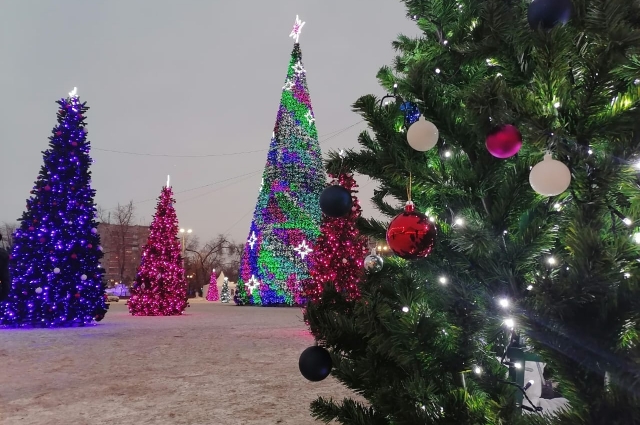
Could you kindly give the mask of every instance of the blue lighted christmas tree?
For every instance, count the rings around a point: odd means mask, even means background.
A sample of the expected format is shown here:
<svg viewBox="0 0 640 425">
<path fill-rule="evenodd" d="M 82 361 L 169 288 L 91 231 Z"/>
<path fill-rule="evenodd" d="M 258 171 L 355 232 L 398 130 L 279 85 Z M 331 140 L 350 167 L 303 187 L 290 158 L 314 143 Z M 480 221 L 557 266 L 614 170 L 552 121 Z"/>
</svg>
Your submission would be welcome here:
<svg viewBox="0 0 640 425">
<path fill-rule="evenodd" d="M 309 279 L 309 254 L 319 233 L 321 214 L 319 206 L 319 197 L 325 186 L 325 176 L 306 79 L 298 38 L 303 23 L 298 18 L 291 34 L 295 42 L 289 65 L 265 168 L 261 187 L 246 246 L 242 256 L 237 287 L 239 304 L 268 305 L 290 305 L 303 303 L 302 284 Z"/>
<path fill-rule="evenodd" d="M 91 187 L 91 175 L 89 168 L 92 162 L 85 124 L 86 103 L 81 103 L 74 88 L 67 98 L 58 101 L 57 125 L 53 128 L 48 149 L 43 152 L 44 162 L 21 219 L 21 226 L 15 231 L 11 265 L 12 285 L 9 296 L 0 305 L 0 325 L 10 327 L 27 326 L 52 327 L 89 325 L 104 318 L 107 308 L 102 280 L 102 271 L 99 262 L 103 255 L 95 218 L 96 210 L 94 202 L 95 191 Z"/>
</svg>

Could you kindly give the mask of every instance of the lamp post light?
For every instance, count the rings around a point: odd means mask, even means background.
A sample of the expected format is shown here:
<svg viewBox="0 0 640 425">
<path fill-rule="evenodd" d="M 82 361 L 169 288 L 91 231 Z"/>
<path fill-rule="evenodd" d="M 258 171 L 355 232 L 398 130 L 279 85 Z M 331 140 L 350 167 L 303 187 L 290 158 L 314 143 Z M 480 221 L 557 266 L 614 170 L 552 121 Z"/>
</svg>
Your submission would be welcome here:
<svg viewBox="0 0 640 425">
<path fill-rule="evenodd" d="M 179 231 L 181 235 L 181 245 L 182 261 L 183 271 L 185 274 L 185 281 L 186 279 L 185 258 L 185 248 L 186 250 L 185 242 L 185 238 L 187 234 L 191 234 L 193 231 L 192 229 L 188 229 L 180 228 Z M 189 284 L 187 281 L 187 286 L 186 295 L 188 301 L 189 295 Z"/>
</svg>

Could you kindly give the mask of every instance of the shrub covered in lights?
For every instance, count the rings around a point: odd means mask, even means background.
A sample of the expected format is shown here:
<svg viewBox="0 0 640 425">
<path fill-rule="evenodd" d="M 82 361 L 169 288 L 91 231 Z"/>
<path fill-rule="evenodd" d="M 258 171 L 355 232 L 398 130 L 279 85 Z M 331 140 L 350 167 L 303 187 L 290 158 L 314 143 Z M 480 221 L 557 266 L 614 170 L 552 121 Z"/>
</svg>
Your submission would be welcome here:
<svg viewBox="0 0 640 425">
<path fill-rule="evenodd" d="M 15 232 L 11 264 L 12 284 L 9 296 L 0 305 L 0 325 L 11 327 L 25 326 L 48 327 L 79 326 L 91 324 L 102 319 L 106 313 L 105 291 L 102 282 L 102 270 L 99 262 L 103 255 L 95 218 L 96 210 L 94 202 L 95 191 L 91 188 L 90 155 L 90 143 L 87 139 L 86 114 L 89 108 L 81 102 L 75 90 L 66 98 L 58 101 L 57 125 L 53 128 L 48 149 L 43 152 L 44 162 L 27 203 L 26 210 L 22 215 L 20 227 Z"/>
<path fill-rule="evenodd" d="M 301 294 L 303 282 L 309 279 L 309 254 L 318 235 L 321 217 L 319 198 L 325 184 L 325 176 L 312 108 L 306 81 L 305 69 L 302 63 L 300 46 L 296 41 L 292 52 L 263 176 L 263 180 L 245 248 L 242 257 L 237 285 L 239 305 L 286 305 L 301 304 L 305 301 Z"/>
<path fill-rule="evenodd" d="M 357 185 L 351 173 L 341 173 L 334 179 L 335 183 L 347 189 L 352 195 L 353 205 L 350 212 L 345 217 L 334 218 L 323 215 L 321 227 L 321 234 L 317 241 L 313 251 L 310 255 L 311 271 L 311 278 L 305 286 L 305 295 L 308 301 L 317 302 L 326 286 L 328 285 L 344 295 L 348 299 L 356 299 L 359 295 L 359 283 L 363 273 L 363 261 L 367 254 L 367 238 L 361 235 L 356 224 L 361 215 L 362 210 L 358 200 L 355 196 Z"/>
<path fill-rule="evenodd" d="M 132 294 L 128 304 L 131 315 L 139 316 L 164 316 L 181 315 L 187 306 L 187 284 L 182 262 L 180 241 L 177 236 L 179 231 L 177 216 L 173 205 L 174 201 L 171 187 L 167 185 L 162 188 L 154 218 L 151 224 L 149 238 L 142 251 L 141 261 L 132 290 Z"/>
<path fill-rule="evenodd" d="M 332 152 L 328 170 L 338 169 L 340 162 L 380 183 L 372 202 L 391 220 L 408 199 L 408 185 L 416 208 L 434 219 L 439 231 L 436 246 L 427 258 L 410 261 L 387 257 L 382 271 L 368 275 L 361 284 L 361 299 L 350 301 L 335 291 L 325 291 L 318 302 L 309 305 L 305 317 L 317 341 L 332 353 L 334 376 L 366 401 L 317 399 L 312 406 L 313 415 L 326 423 L 389 425 L 393 424 L 484 425 L 510 424 L 587 425 L 640 423 L 640 248 L 633 237 L 640 214 L 640 192 L 636 164 L 640 155 L 640 60 L 640 3 L 618 0 L 481 0 L 403 0 L 422 34 L 417 38 L 401 36 L 394 44 L 398 54 L 392 65 L 378 71 L 379 82 L 390 92 L 396 83 L 401 101 L 384 106 L 372 95 L 361 97 L 353 107 L 371 127 L 358 138 L 362 150 L 349 152 L 344 159 Z M 531 168 L 542 161 L 546 151 L 571 170 L 569 189 L 558 194 L 537 194 L 530 184 Z M 407 144 L 407 128 L 397 129 L 404 116 L 403 102 L 413 102 L 440 133 L 436 146 L 423 153 Z M 504 160 L 493 156 L 485 145 L 488 135 L 510 123 L 521 132 L 523 142 L 518 154 Z M 529 28 L 527 11 L 530 6 L 548 15 L 571 3 L 575 6 L 571 21 L 547 30 Z M 388 223 L 362 219 L 358 226 L 363 233 L 383 241 Z M 545 375 L 533 365 L 536 385 L 527 389 L 521 374 L 526 359 L 546 364 Z M 539 380 L 550 379 L 555 394 L 545 398 Z"/>
</svg>

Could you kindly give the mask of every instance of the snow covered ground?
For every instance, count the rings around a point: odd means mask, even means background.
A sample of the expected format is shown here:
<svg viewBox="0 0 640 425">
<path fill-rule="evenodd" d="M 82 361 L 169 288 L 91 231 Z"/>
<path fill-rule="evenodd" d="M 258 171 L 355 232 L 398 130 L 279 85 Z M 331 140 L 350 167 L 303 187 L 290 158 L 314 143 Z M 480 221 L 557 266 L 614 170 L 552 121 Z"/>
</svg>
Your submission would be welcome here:
<svg viewBox="0 0 640 425">
<path fill-rule="evenodd" d="M 0 423 L 4 425 L 62 424 L 69 425 L 102 424 L 125 425 L 178 424 L 201 425 L 238 425 L 271 424 L 296 425 L 317 424 L 309 415 L 308 405 L 317 395 L 342 397 L 350 394 L 331 378 L 319 383 L 310 383 L 300 375 L 297 362 L 300 352 L 312 343 L 297 308 L 261 308 L 195 301 L 181 317 L 131 317 L 123 302 L 111 302 L 111 308 L 105 319 L 94 327 L 68 329 L 0 330 Z"/>
</svg>

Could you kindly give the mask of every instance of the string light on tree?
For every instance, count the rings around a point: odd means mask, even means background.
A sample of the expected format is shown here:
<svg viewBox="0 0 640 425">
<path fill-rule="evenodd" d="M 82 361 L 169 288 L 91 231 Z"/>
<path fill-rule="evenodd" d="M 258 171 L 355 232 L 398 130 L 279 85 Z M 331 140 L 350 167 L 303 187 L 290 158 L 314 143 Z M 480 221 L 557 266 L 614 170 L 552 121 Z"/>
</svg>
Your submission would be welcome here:
<svg viewBox="0 0 640 425">
<path fill-rule="evenodd" d="M 130 313 L 135 316 L 170 316 L 182 314 L 187 305 L 187 286 L 181 253 L 181 243 L 178 237 L 179 231 L 178 222 L 174 206 L 173 192 L 170 186 L 164 186 L 161 191 L 153 220 L 150 226 L 150 232 L 148 240 L 142 250 L 141 260 L 128 304 Z"/>
<path fill-rule="evenodd" d="M 357 222 L 361 215 L 362 210 L 356 195 L 357 191 L 357 185 L 352 173 L 344 171 L 337 175 L 330 175 L 331 179 L 336 183 L 335 187 L 339 187 L 348 193 L 350 207 L 347 214 L 339 217 L 323 216 L 320 230 L 321 234 L 315 244 L 309 259 L 311 265 L 310 269 L 311 279 L 305 286 L 305 292 L 310 302 L 317 302 L 321 297 L 326 287 L 330 286 L 349 300 L 356 299 L 361 295 L 359 286 L 364 270 L 368 273 L 377 273 L 382 269 L 383 259 L 375 254 L 375 249 L 365 258 L 367 251 L 367 239 L 361 235 L 357 227 Z"/>
<path fill-rule="evenodd" d="M 0 305 L 0 326 L 11 327 L 58 327 L 91 325 L 103 319 L 109 307 L 105 302 L 101 268 L 99 262 L 103 255 L 99 247 L 100 237 L 96 230 L 95 190 L 91 186 L 90 166 L 93 162 L 90 156 L 90 143 L 87 139 L 85 116 L 89 108 L 81 102 L 74 87 L 67 98 L 58 100 L 57 122 L 49 139 L 49 148 L 43 152 L 43 164 L 14 235 L 10 263 L 12 282 L 9 293 Z"/>
<path fill-rule="evenodd" d="M 309 94 L 299 41 L 300 32 L 304 24 L 297 16 L 291 35 L 295 43 L 290 58 L 285 81 L 285 88 L 281 93 L 281 97 L 263 176 L 263 187 L 259 194 L 244 251 L 241 258 L 235 301 L 242 305 L 283 305 L 303 304 L 305 300 L 302 289 L 304 284 L 309 278 L 309 253 L 319 235 L 321 216 L 319 205 L 320 195 L 325 186 L 325 177 L 315 120 Z M 249 293 L 244 289 L 252 278 L 261 284 Z"/>
</svg>

